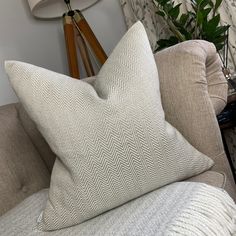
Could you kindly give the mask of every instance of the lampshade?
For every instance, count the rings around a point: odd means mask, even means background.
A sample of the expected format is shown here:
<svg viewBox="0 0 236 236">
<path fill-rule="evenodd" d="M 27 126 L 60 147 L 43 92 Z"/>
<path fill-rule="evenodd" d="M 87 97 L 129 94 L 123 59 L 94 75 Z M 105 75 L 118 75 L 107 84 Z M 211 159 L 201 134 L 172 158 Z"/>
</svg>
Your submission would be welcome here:
<svg viewBox="0 0 236 236">
<path fill-rule="evenodd" d="M 35 17 L 48 19 L 53 18 L 61 17 L 67 10 L 66 3 L 65 5 L 64 0 L 28 0 L 30 8 L 32 12 L 32 13 Z M 76 9 L 83 10 L 87 8 L 95 3 L 100 0 L 71 0 L 71 3 L 72 9 Z"/>
</svg>

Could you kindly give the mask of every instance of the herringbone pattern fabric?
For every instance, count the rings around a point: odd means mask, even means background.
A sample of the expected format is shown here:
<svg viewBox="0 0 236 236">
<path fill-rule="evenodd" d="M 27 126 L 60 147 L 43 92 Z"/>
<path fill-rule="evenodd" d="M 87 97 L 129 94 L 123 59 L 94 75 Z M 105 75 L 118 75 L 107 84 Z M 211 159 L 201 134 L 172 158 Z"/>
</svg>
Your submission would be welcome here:
<svg viewBox="0 0 236 236">
<path fill-rule="evenodd" d="M 96 79 L 92 84 L 74 79 L 34 66 L 18 62 L 7 62 L 6 66 L 12 85 L 20 99 L 55 153 L 59 157 L 54 166 L 52 175 L 48 201 L 42 217 L 41 225 L 44 230 L 54 230 L 80 223 L 150 191 L 177 180 L 181 180 L 200 173 L 212 166 L 213 161 L 193 148 L 182 136 L 179 132 L 165 121 L 160 96 L 158 74 L 154 58 L 144 29 L 141 23 L 137 23 L 124 37 L 101 70 Z"/>
<path fill-rule="evenodd" d="M 225 191 L 205 184 L 184 182 L 180 183 L 175 183 L 161 188 L 129 202 L 119 207 L 76 226 L 51 232 L 44 232 L 38 229 L 37 224 L 37 220 L 38 216 L 44 207 L 47 199 L 47 195 L 48 191 L 44 190 L 34 194 L 5 215 L 0 218 L 0 235 L 3 236 L 236 236 L 236 230 L 235 218 L 236 214 L 236 207 L 233 201 Z"/>
</svg>

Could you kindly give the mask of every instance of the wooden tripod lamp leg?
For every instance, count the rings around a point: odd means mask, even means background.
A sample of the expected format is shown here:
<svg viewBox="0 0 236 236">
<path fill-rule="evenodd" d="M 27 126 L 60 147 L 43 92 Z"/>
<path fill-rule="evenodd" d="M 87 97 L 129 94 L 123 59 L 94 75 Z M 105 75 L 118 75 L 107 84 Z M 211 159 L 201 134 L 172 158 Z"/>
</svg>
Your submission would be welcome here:
<svg viewBox="0 0 236 236">
<path fill-rule="evenodd" d="M 79 28 L 81 32 L 89 44 L 91 48 L 95 54 L 100 63 L 103 65 L 107 59 L 107 56 L 105 52 L 94 34 L 92 30 L 80 11 L 76 10 L 76 13 L 74 17 Z"/>
<path fill-rule="evenodd" d="M 80 53 L 85 69 L 88 77 L 94 76 L 95 75 L 91 61 L 89 55 L 86 44 L 80 32 L 78 31 L 77 30 L 76 40 L 77 38 L 77 43 Z"/>
<path fill-rule="evenodd" d="M 66 15 L 65 14 L 63 18 L 65 39 L 67 51 L 67 55 L 69 67 L 71 77 L 78 79 L 80 78 L 80 74 L 79 71 L 77 54 L 75 40 L 74 28 L 71 16 Z"/>
</svg>

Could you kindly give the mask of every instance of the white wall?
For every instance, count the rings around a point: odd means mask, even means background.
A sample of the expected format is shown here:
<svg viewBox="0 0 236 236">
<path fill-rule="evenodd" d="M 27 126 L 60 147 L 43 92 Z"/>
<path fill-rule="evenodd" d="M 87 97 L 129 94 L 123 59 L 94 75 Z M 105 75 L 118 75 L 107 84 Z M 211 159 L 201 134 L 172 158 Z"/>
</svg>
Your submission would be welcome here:
<svg viewBox="0 0 236 236">
<path fill-rule="evenodd" d="M 8 59 L 19 60 L 31 63 L 37 65 L 62 73 L 68 73 L 67 66 L 62 25 L 60 20 L 52 21 L 40 21 L 33 18 L 29 11 L 27 0 L 6 0 L 0 2 L 0 105 L 2 105 L 17 101 L 17 99 L 9 84 L 7 77 L 4 71 L 4 60 Z M 84 12 L 85 16 L 98 38 L 107 53 L 109 54 L 125 32 L 126 29 L 122 13 L 118 0 L 100 0 L 100 2 Z"/>
</svg>

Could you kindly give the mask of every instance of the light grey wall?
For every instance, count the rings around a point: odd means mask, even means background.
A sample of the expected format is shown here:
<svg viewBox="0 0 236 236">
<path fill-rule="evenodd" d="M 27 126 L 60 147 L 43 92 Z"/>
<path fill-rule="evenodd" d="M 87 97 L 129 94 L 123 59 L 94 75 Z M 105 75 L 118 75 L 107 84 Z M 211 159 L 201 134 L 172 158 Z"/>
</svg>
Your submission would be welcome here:
<svg viewBox="0 0 236 236">
<path fill-rule="evenodd" d="M 19 60 L 27 62 L 53 70 L 62 73 L 68 74 L 64 41 L 63 28 L 60 20 L 48 21 L 40 21 L 33 18 L 30 13 L 27 0 L 6 0 L 0 2 L 0 105 L 2 105 L 17 101 L 17 99 L 9 84 L 7 77 L 4 71 L 4 60 Z M 122 13 L 118 0 L 101 0 L 97 4 L 84 12 L 85 16 L 98 38 L 107 53 L 109 54 L 126 31 L 126 29 Z"/>
</svg>

